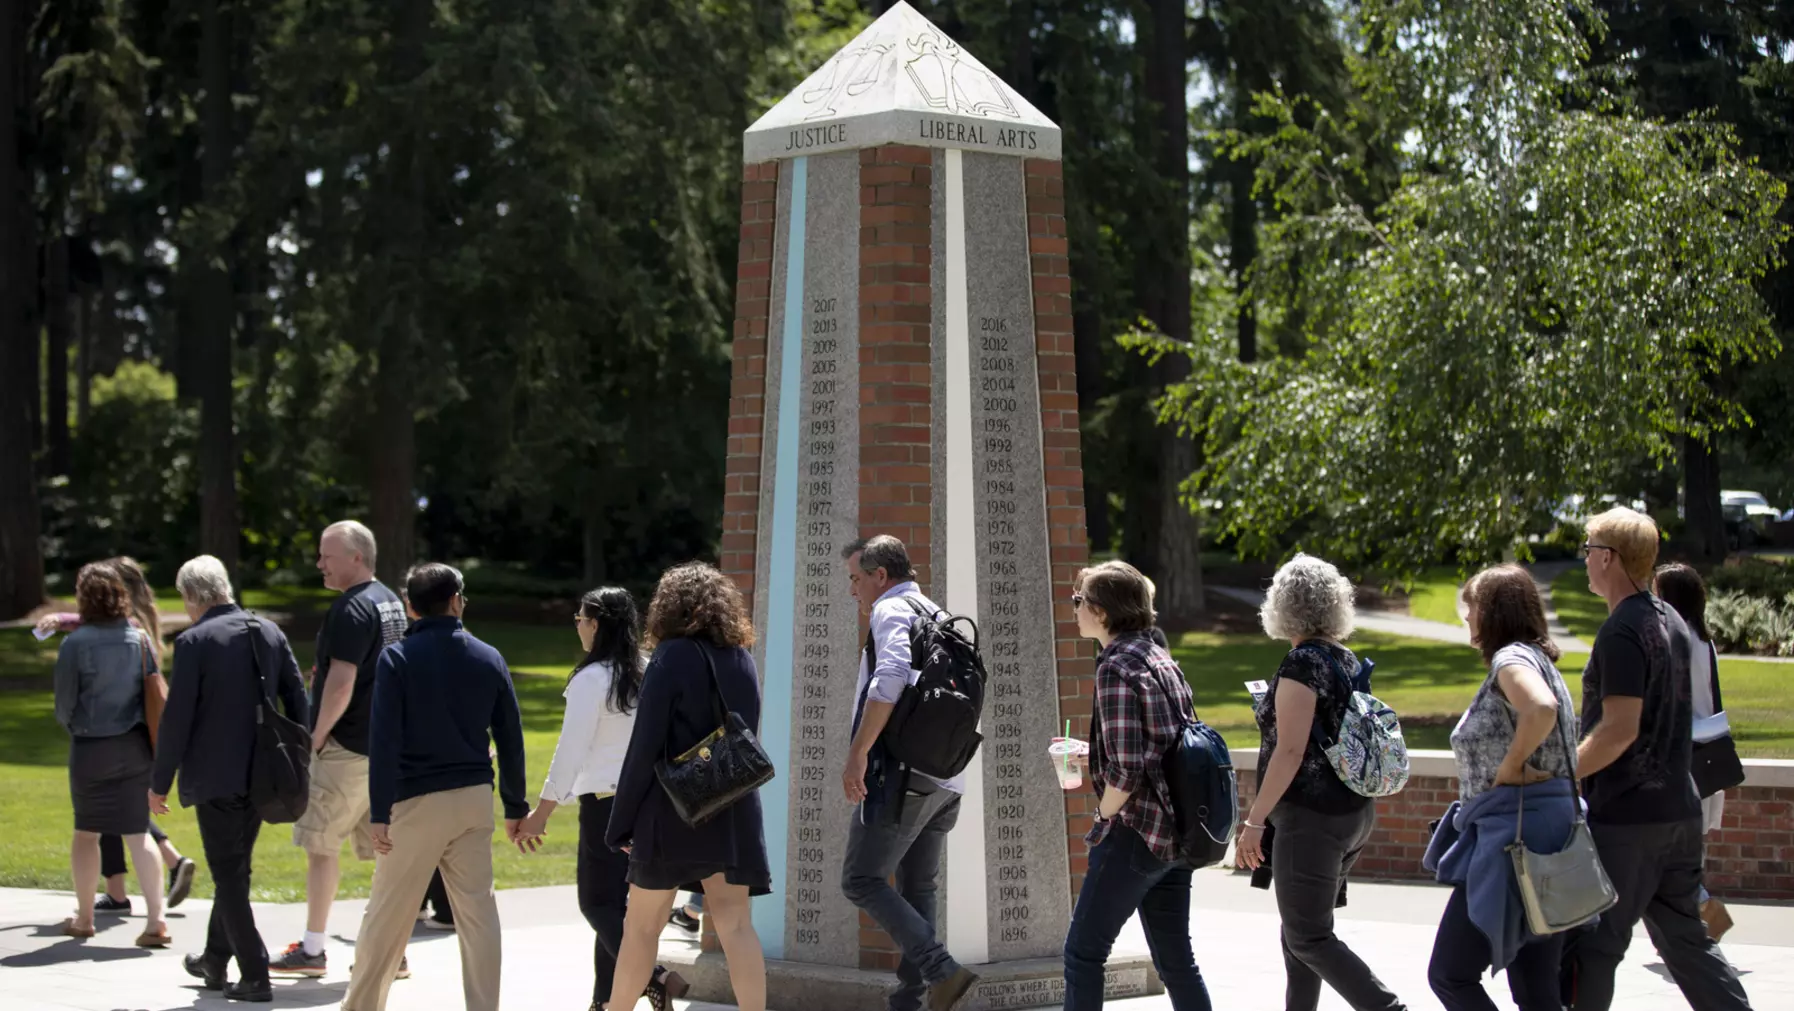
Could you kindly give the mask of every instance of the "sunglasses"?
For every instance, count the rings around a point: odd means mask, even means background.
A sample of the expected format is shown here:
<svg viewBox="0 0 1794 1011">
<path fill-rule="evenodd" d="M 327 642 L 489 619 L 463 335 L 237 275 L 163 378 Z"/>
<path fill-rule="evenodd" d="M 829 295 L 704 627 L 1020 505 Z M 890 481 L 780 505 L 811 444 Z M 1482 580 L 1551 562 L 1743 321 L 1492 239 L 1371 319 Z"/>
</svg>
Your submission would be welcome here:
<svg viewBox="0 0 1794 1011">
<path fill-rule="evenodd" d="M 1604 550 L 1617 553 L 1617 549 L 1610 546 L 1588 543 L 1584 543 L 1580 548 L 1578 552 L 1578 558 L 1585 561 L 1589 558 L 1592 551 L 1600 550 Z"/>
<path fill-rule="evenodd" d="M 1082 606 L 1086 598 L 1080 593 L 1074 593 L 1071 597 L 1072 606 L 1076 609 Z"/>
</svg>

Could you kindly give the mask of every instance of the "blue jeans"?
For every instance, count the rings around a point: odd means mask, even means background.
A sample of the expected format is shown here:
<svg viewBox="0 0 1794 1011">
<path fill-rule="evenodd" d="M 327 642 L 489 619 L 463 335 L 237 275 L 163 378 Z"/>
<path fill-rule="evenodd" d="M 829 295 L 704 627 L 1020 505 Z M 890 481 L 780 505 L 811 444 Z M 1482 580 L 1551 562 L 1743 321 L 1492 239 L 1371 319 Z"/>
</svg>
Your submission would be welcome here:
<svg viewBox="0 0 1794 1011">
<path fill-rule="evenodd" d="M 916 790 L 907 791 L 899 813 L 894 802 L 876 806 L 873 824 L 864 824 L 858 807 L 849 833 L 842 882 L 843 894 L 881 926 L 904 953 L 897 971 L 899 986 L 888 996 L 888 1011 L 919 1011 L 930 985 L 951 977 L 961 967 L 936 937 L 935 926 L 939 871 L 948 833 L 957 821 L 960 795 L 926 782 Z M 896 890 L 887 881 L 895 873 Z"/>
<path fill-rule="evenodd" d="M 1194 958 L 1189 930 L 1192 871 L 1183 861 L 1159 861 L 1136 831 L 1117 822 L 1089 853 L 1088 869 L 1070 924 L 1064 948 L 1065 978 L 1064 1011 L 1094 1011 L 1103 1007 L 1105 968 L 1114 942 L 1128 919 L 1138 910 L 1155 967 L 1165 985 L 1174 1011 L 1211 1011 L 1210 998 Z"/>
</svg>

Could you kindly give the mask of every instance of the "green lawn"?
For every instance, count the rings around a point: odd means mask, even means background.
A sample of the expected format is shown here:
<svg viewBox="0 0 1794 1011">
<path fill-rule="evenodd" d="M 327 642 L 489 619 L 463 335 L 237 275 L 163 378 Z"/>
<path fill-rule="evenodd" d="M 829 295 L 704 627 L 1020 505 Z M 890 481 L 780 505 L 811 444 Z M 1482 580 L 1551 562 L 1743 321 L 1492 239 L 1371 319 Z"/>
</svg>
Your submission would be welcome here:
<svg viewBox="0 0 1794 1011">
<path fill-rule="evenodd" d="M 53 720 L 49 673 L 56 643 L 37 644 L 25 629 L 0 630 L 0 812 L 9 836 L 0 851 L 0 885 L 68 888 L 67 738 Z M 1477 655 L 1470 647 L 1367 633 L 1351 640 L 1358 653 L 1377 661 L 1375 692 L 1400 712 L 1411 744 L 1423 748 L 1447 748 L 1449 732 L 1485 672 Z M 1258 737 L 1243 682 L 1270 677 L 1288 647 L 1260 635 L 1200 633 L 1185 636 L 1173 650 L 1192 684 L 1199 714 L 1238 748 L 1255 747 Z M 525 723 L 531 798 L 546 770 L 560 722 L 562 685 L 578 649 L 571 628 L 475 622 L 473 630 L 500 648 L 513 665 Z M 1787 704 L 1794 684 L 1794 667 L 1726 657 L 1721 663 L 1735 733 L 1746 755 L 1794 758 L 1794 708 Z M 556 815 L 545 849 L 526 858 L 495 836 L 496 870 L 500 888 L 572 882 L 577 831 L 573 812 Z M 260 900 L 295 901 L 303 898 L 303 859 L 285 826 L 265 828 L 256 853 L 256 895 Z M 178 809 L 159 822 L 187 853 L 201 855 L 193 814 Z M 344 861 L 344 895 L 366 895 L 373 865 Z M 1579 693 L 1584 655 L 1571 655 L 1561 662 L 1573 693 Z M 302 666 L 310 666 L 310 642 L 295 643 Z M 197 894 L 210 894 L 210 880 L 202 874 L 195 885 Z"/>
<path fill-rule="evenodd" d="M 1586 642 L 1592 643 L 1600 626 L 1608 616 L 1608 609 L 1604 600 L 1589 589 L 1587 572 L 1581 565 L 1561 573 L 1551 584 L 1552 603 L 1561 622 L 1570 633 Z"/>
<path fill-rule="evenodd" d="M 1422 578 L 1408 587 L 1409 611 L 1412 616 L 1423 619 L 1453 625 L 1461 624 L 1458 612 L 1457 600 L 1460 583 L 1458 570 L 1454 567 L 1435 567 L 1428 570 Z"/>
<path fill-rule="evenodd" d="M 24 629 L 0 629 L 0 783 L 0 824 L 7 825 L 7 843 L 0 850 L 0 886 L 68 888 L 69 807 L 66 769 L 67 737 L 55 721 L 49 679 L 57 639 L 38 645 Z M 559 729 L 565 678 L 579 653 L 573 629 L 491 624 L 480 628 L 474 630 L 500 648 L 514 667 L 525 732 L 529 794 L 532 802 L 546 772 Z M 501 826 L 494 836 L 496 876 L 500 887 L 522 887 L 573 882 L 577 834 L 576 810 L 556 813 L 545 846 L 527 857 L 505 843 Z M 259 839 L 255 861 L 255 898 L 270 901 L 302 901 L 305 856 L 292 845 L 289 826 L 267 826 Z M 184 852 L 198 860 L 203 855 L 193 811 L 177 807 L 157 821 Z M 355 861 L 345 848 L 342 885 L 344 896 L 366 896 L 373 864 Z M 311 666 L 311 642 L 295 642 L 302 669 Z M 211 878 L 201 873 L 194 885 L 196 895 L 210 896 Z"/>
</svg>

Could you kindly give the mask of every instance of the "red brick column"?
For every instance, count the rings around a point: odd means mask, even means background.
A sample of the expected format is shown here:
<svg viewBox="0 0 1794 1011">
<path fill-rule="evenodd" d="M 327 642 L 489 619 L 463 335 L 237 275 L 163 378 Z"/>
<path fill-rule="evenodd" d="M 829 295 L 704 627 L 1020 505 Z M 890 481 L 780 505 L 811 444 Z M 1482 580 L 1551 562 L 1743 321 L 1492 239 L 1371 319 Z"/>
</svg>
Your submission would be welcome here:
<svg viewBox="0 0 1794 1011">
<path fill-rule="evenodd" d="M 732 364 L 723 525 L 718 566 L 735 581 L 747 598 L 748 613 L 752 614 L 756 575 L 756 553 L 767 370 L 768 329 L 777 205 L 779 163 L 765 162 L 744 166 L 736 297 L 736 312 L 731 349 Z M 709 917 L 704 917 L 701 948 L 712 953 L 721 950 Z"/>
<path fill-rule="evenodd" d="M 888 146 L 861 151 L 859 333 L 860 401 L 860 453 L 859 500 L 861 535 L 890 534 L 905 541 L 922 586 L 931 588 L 931 360 L 932 150 L 913 146 Z"/>
<path fill-rule="evenodd" d="M 753 603 L 765 397 L 767 341 L 779 167 L 776 161 L 744 166 L 735 319 L 731 349 L 732 369 L 723 525 L 719 565 L 747 595 L 750 614 Z"/>
<path fill-rule="evenodd" d="M 1079 635 L 1069 601 L 1074 579 L 1089 557 L 1084 502 L 1070 281 L 1061 163 L 1029 159 L 1024 166 L 1033 293 L 1056 644 L 1061 714 L 1072 721 L 1072 735 L 1088 740 L 1094 681 L 1094 648 Z M 1087 869 L 1087 847 L 1083 840 L 1096 807 L 1093 793 L 1084 789 L 1065 795 L 1073 904 Z"/>
<path fill-rule="evenodd" d="M 894 145 L 861 151 L 859 330 L 860 412 L 859 522 L 861 535 L 890 534 L 904 541 L 923 589 L 933 591 L 931 558 L 932 348 L 932 149 Z M 863 912 L 860 916 L 860 967 L 894 971 L 901 953 L 883 930 Z"/>
</svg>

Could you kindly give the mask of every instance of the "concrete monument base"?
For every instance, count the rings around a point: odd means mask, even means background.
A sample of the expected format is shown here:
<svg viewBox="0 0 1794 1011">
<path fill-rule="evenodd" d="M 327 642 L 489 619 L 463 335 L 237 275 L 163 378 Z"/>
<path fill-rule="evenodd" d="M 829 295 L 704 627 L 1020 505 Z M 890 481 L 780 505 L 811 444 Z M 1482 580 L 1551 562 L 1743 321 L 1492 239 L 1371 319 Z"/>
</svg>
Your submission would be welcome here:
<svg viewBox="0 0 1794 1011">
<path fill-rule="evenodd" d="M 887 992 L 896 984 L 893 973 L 819 964 L 767 959 L 768 1007 L 840 1011 L 884 1011 Z M 1063 961 L 1057 958 L 1038 958 L 968 966 L 980 979 L 955 1011 L 997 1011 L 1059 1006 L 1064 1000 Z M 663 947 L 660 963 L 679 972 L 691 985 L 690 999 L 724 1004 L 734 1002 L 726 964 L 721 952 L 670 953 Z M 1106 1000 L 1161 995 L 1165 990 L 1147 954 L 1119 952 L 1109 958 L 1105 991 Z"/>
</svg>

